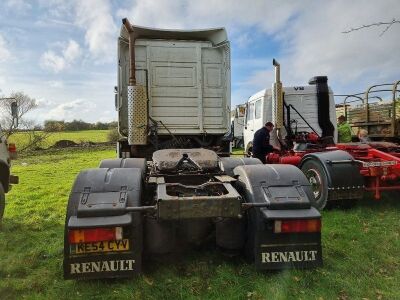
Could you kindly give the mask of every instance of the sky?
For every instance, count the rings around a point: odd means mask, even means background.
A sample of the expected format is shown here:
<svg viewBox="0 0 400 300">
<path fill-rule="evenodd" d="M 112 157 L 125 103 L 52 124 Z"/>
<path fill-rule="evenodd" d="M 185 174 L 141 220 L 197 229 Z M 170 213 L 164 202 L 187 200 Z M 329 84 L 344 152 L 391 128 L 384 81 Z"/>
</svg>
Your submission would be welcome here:
<svg viewBox="0 0 400 300">
<path fill-rule="evenodd" d="M 335 94 L 363 92 L 371 84 L 395 82 L 400 79 L 400 24 L 395 24 L 381 36 L 384 27 L 375 27 L 346 34 L 342 32 L 351 28 L 380 21 L 389 22 L 394 19 L 400 20 L 400 6 L 398 0 L 363 1 L 333 0 L 329 1 L 307 0 L 300 1 L 280 0 L 251 1 L 235 0 L 209 0 L 195 1 L 173 0 L 61 0 L 0 0 L 0 97 L 5 97 L 14 91 L 22 91 L 36 99 L 39 107 L 26 116 L 38 123 L 50 119 L 70 121 L 77 118 L 89 122 L 117 120 L 117 115 L 114 106 L 114 93 L 113 88 L 116 84 L 117 66 L 117 42 L 122 18 L 127 17 L 133 24 L 150 27 L 176 29 L 194 29 L 226 27 L 231 44 L 232 74 L 232 106 L 246 101 L 249 96 L 264 88 L 270 88 L 273 82 L 272 58 L 276 58 L 281 64 L 281 78 L 284 85 L 306 85 L 310 78 L 317 75 L 328 75 L 329 83 Z"/>
</svg>

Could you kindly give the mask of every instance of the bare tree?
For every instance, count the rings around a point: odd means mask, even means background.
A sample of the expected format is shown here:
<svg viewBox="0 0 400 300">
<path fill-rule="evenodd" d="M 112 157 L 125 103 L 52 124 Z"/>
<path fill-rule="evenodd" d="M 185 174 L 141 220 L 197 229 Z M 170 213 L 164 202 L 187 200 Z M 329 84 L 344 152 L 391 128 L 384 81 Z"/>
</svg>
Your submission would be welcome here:
<svg viewBox="0 0 400 300">
<path fill-rule="evenodd" d="M 29 126 L 32 125 L 32 122 L 26 119 L 26 114 L 37 107 L 36 99 L 30 97 L 22 92 L 13 92 L 9 97 L 3 98 L 0 102 L 1 123 L 3 130 L 4 134 L 8 137 L 16 130 L 19 122 L 20 126 L 25 129 L 29 129 Z M 12 112 L 12 105 L 13 101 L 17 103 L 17 115 L 18 123 L 14 119 Z"/>
<path fill-rule="evenodd" d="M 23 130 L 25 135 L 25 141 L 19 150 L 20 152 L 38 149 L 41 148 L 42 143 L 49 137 L 50 133 L 39 130 L 35 121 L 27 119 L 26 114 L 38 107 L 35 99 L 22 92 L 13 92 L 8 98 L 0 98 L 0 106 L 1 124 L 3 131 L 3 133 L 7 138 L 11 135 L 16 132 L 17 128 Z M 15 122 L 12 112 L 12 103 L 17 102 L 17 116 L 18 122 Z"/>
<path fill-rule="evenodd" d="M 395 18 L 394 18 L 389 22 L 379 22 L 363 25 L 341 32 L 346 34 L 352 32 L 369 28 L 374 27 L 386 26 L 379 36 L 381 36 L 387 32 L 394 24 L 400 24 L 400 20 L 398 20 Z"/>
<path fill-rule="evenodd" d="M 43 144 L 46 140 L 52 133 L 41 130 L 40 126 L 37 126 L 34 121 L 26 121 L 25 119 L 24 124 L 25 122 L 25 127 L 29 129 L 24 132 L 25 136 L 25 143 L 19 147 L 18 148 L 18 152 L 23 152 L 33 150 L 38 150 L 43 148 Z"/>
</svg>

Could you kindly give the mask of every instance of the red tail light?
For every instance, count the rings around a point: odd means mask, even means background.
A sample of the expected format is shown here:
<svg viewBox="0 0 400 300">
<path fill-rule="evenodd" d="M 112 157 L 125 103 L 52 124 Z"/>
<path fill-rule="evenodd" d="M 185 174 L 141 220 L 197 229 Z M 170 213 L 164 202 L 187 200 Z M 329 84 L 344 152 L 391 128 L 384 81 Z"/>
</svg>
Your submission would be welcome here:
<svg viewBox="0 0 400 300">
<path fill-rule="evenodd" d="M 16 152 L 17 151 L 15 143 L 9 143 L 8 146 L 8 151 L 11 152 Z"/>
<path fill-rule="evenodd" d="M 68 235 L 69 243 L 73 244 L 80 243 L 84 243 L 104 241 L 117 240 L 122 240 L 122 227 L 114 227 L 112 228 L 101 228 L 79 229 L 69 230 Z"/>
<path fill-rule="evenodd" d="M 10 156 L 10 160 L 11 158 L 12 160 L 17 158 L 17 152 L 16 145 L 13 143 L 9 143 L 8 146 L 8 151 Z"/>
<path fill-rule="evenodd" d="M 321 220 L 319 219 L 310 219 L 306 220 L 276 220 L 274 226 L 274 233 L 291 233 L 310 232 L 308 233 L 315 232 L 320 232 L 321 230 Z"/>
</svg>

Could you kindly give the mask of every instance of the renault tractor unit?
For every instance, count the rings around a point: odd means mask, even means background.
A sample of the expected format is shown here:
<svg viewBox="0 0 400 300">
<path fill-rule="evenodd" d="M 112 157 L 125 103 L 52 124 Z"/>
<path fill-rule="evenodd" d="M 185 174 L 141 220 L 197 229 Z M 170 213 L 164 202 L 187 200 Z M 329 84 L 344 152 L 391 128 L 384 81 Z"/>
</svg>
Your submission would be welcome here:
<svg viewBox="0 0 400 300">
<path fill-rule="evenodd" d="M 128 277 L 142 272 L 145 259 L 168 257 L 181 260 L 182 250 L 209 242 L 226 253 L 246 256 L 260 270 L 318 267 L 322 265 L 321 232 L 321 215 L 311 204 L 313 195 L 309 181 L 297 167 L 284 165 L 263 165 L 258 159 L 224 157 L 229 147 L 229 139 L 225 140 L 230 126 L 230 50 L 226 32 L 223 28 L 207 30 L 184 31 L 153 29 L 133 26 L 124 18 L 119 41 L 117 105 L 121 138 L 118 144 L 117 158 L 103 160 L 97 168 L 80 171 L 76 179 L 68 201 L 64 239 L 64 277 L 74 279 Z"/>
</svg>

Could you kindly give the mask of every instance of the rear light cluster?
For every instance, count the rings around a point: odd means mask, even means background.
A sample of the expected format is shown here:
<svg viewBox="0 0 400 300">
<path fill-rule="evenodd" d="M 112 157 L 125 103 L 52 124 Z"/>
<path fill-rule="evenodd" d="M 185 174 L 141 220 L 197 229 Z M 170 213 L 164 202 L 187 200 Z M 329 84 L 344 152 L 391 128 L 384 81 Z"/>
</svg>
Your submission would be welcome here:
<svg viewBox="0 0 400 300">
<path fill-rule="evenodd" d="M 17 157 L 17 151 L 15 143 L 9 143 L 8 146 L 8 151 L 11 159 L 16 159 Z"/>
<path fill-rule="evenodd" d="M 321 230 L 321 220 L 319 219 L 307 219 L 305 220 L 276 220 L 274 226 L 274 233 L 299 233 L 303 232 L 305 233 L 320 232 Z"/>
<path fill-rule="evenodd" d="M 77 229 L 69 230 L 68 235 L 69 243 L 72 244 L 83 243 L 96 242 L 105 241 L 118 240 L 122 240 L 123 236 L 122 231 L 122 227 L 115 227 L 111 228 L 97 228 L 81 229 Z"/>
</svg>

